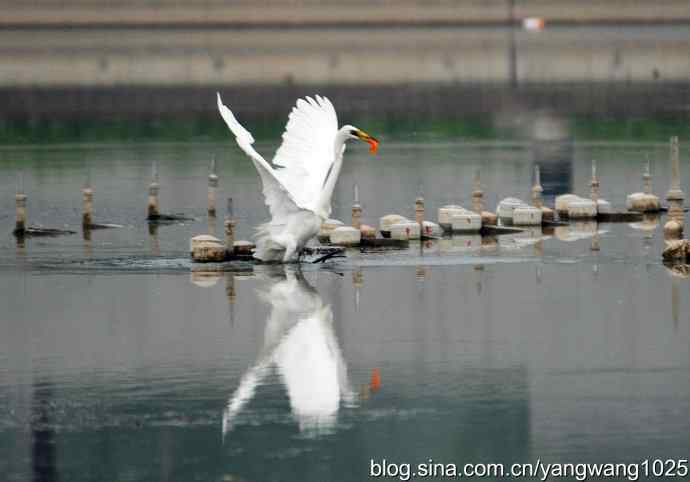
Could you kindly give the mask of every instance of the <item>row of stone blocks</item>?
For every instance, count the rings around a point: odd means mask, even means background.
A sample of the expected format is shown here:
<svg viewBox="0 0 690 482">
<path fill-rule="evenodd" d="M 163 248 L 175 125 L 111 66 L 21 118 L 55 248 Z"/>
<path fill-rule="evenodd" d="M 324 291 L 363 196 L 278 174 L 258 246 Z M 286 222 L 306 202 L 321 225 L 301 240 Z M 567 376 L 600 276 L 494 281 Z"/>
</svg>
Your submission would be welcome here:
<svg viewBox="0 0 690 482">
<path fill-rule="evenodd" d="M 595 201 L 572 194 L 567 194 L 556 197 L 555 203 L 555 207 L 559 217 L 569 219 L 588 219 L 605 218 L 618 219 L 624 221 L 630 218 L 636 214 L 657 212 L 661 210 L 661 205 L 658 197 L 652 194 L 642 193 L 635 193 L 628 196 L 626 202 L 627 212 L 616 212 L 608 201 L 601 199 Z"/>
<path fill-rule="evenodd" d="M 438 225 L 429 221 L 423 221 L 422 225 L 399 215 L 392 214 L 381 217 L 379 221 L 379 230 L 384 238 L 400 241 L 414 240 L 424 237 L 439 237 L 443 232 Z M 322 224 L 318 237 L 321 242 L 339 246 L 355 246 L 363 244 L 363 240 L 376 240 L 377 232 L 375 228 L 365 225 L 361 225 L 360 229 L 344 225 L 340 220 L 330 219 Z"/>
<path fill-rule="evenodd" d="M 220 262 L 233 259 L 239 259 L 253 256 L 252 255 L 255 245 L 247 241 L 234 241 L 232 250 L 227 249 L 226 245 L 219 239 L 210 235 L 198 235 L 190 239 L 190 253 L 194 261 L 199 262 Z"/>
</svg>

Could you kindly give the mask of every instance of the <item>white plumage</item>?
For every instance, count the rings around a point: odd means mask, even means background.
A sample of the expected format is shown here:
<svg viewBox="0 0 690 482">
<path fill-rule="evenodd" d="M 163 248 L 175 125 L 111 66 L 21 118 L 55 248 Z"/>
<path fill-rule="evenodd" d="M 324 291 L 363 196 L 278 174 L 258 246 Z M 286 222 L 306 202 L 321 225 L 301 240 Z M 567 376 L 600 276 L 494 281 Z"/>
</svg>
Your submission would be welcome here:
<svg viewBox="0 0 690 482">
<path fill-rule="evenodd" d="M 231 111 L 222 102 L 218 93 L 217 102 L 221 115 L 236 138 L 237 144 L 252 160 L 262 180 L 263 192 L 271 217 L 270 221 L 258 227 L 255 257 L 264 261 L 295 261 L 305 244 L 317 234 L 322 223 L 330 215 L 333 190 L 339 175 L 346 141 L 353 137 L 370 143 L 374 153 L 379 141 L 357 128 L 347 125 L 339 129 L 335 109 L 327 98 L 319 96 L 298 100 L 289 117 L 283 137 L 283 141 L 273 159 L 274 168 L 253 148 L 254 138 L 237 120 Z"/>
</svg>

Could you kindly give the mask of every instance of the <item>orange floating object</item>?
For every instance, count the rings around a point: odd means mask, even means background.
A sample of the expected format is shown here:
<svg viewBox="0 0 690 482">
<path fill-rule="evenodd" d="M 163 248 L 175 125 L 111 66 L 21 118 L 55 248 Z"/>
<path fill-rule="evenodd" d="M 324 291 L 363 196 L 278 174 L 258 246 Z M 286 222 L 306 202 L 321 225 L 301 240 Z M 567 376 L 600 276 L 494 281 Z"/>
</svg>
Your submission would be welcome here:
<svg viewBox="0 0 690 482">
<path fill-rule="evenodd" d="M 381 387 L 381 380 L 380 369 L 376 368 L 372 370 L 372 372 L 370 384 L 370 389 L 373 391 L 379 390 Z"/>
</svg>

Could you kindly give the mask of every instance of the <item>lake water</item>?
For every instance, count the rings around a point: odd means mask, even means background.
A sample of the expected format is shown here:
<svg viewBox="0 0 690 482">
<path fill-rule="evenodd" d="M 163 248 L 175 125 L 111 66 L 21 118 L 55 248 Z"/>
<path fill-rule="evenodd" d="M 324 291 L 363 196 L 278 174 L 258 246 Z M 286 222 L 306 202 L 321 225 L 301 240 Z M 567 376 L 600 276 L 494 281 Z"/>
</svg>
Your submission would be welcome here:
<svg viewBox="0 0 690 482">
<path fill-rule="evenodd" d="M 219 201 L 219 219 L 210 227 L 206 217 L 206 178 L 210 159 L 216 155 L 220 180 L 218 198 L 234 197 L 239 238 L 250 239 L 253 227 L 266 218 L 256 173 L 234 144 L 49 145 L 0 148 L 0 218 L 6 233 L 0 240 L 0 465 L 3 480 L 366 481 L 372 460 L 415 464 L 432 459 L 440 463 L 633 462 L 657 458 L 687 458 L 690 445 L 690 326 L 688 281 L 661 264 L 663 218 L 639 224 L 577 224 L 546 232 L 485 239 L 469 236 L 411 245 L 409 250 L 362 253 L 356 250 L 323 266 L 275 267 L 243 265 L 231 272 L 201 272 L 188 261 L 189 237 L 212 230 L 222 233 L 223 202 Z M 540 160 L 548 203 L 560 191 L 587 195 L 591 158 L 597 159 L 603 197 L 622 208 L 626 194 L 641 190 L 641 165 L 650 156 L 656 194 L 663 195 L 670 185 L 667 144 L 573 143 L 547 155 L 530 143 L 385 143 L 373 158 L 362 145 L 350 148 L 336 194 L 334 216 L 348 222 L 354 182 L 358 184 L 366 223 L 375 225 L 380 215 L 394 212 L 413 216 L 416 192 L 424 192 L 428 218 L 435 220 L 437 208 L 451 202 L 471 206 L 472 175 L 480 167 L 487 208 L 511 194 L 528 200 L 534 162 Z M 14 221 L 14 195 L 20 183 L 27 192 L 30 223 L 74 228 L 79 234 L 57 238 L 33 238 L 19 246 L 10 234 Z M 183 212 L 196 220 L 150 230 L 144 220 L 152 161 L 159 163 L 162 212 Z M 93 232 L 90 241 L 80 235 L 81 188 L 88 175 L 95 190 L 95 221 L 123 224 L 123 228 Z M 690 185 L 690 166 L 682 162 L 683 187 Z M 259 151 L 269 154 L 275 146 L 259 145 Z"/>
</svg>

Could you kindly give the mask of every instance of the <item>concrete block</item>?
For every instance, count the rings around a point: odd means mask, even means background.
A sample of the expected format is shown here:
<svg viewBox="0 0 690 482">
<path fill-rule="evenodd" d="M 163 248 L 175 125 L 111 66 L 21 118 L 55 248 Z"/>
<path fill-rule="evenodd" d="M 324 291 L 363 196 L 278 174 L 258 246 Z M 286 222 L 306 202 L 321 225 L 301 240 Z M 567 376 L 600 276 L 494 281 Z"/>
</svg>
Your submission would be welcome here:
<svg viewBox="0 0 690 482">
<path fill-rule="evenodd" d="M 498 221 L 498 216 L 494 213 L 486 211 L 482 211 L 481 216 L 482 226 L 486 226 L 489 225 L 493 226 L 497 225 Z"/>
<path fill-rule="evenodd" d="M 631 211 L 642 212 L 658 212 L 661 208 L 661 204 L 659 199 L 656 195 L 639 192 L 628 195 L 626 199 L 626 208 Z"/>
<path fill-rule="evenodd" d="M 423 229 L 423 235 L 426 236 L 439 237 L 443 235 L 443 230 L 440 225 L 430 221 L 425 220 L 422 225 Z"/>
<path fill-rule="evenodd" d="M 256 247 L 252 242 L 241 240 L 237 240 L 239 241 L 234 241 L 233 246 L 233 253 L 236 254 L 250 255 Z"/>
<path fill-rule="evenodd" d="M 542 209 L 531 206 L 527 206 L 525 207 L 518 207 L 513 210 L 513 224 L 521 226 L 540 226 L 542 223 Z"/>
<path fill-rule="evenodd" d="M 352 227 L 347 226 L 343 226 L 334 229 L 330 234 L 330 243 L 334 245 L 341 246 L 354 246 L 359 245 L 361 238 L 361 234 L 360 230 Z"/>
<path fill-rule="evenodd" d="M 611 205 L 611 203 L 603 199 L 598 199 L 597 202 L 597 210 L 598 214 L 609 215 L 614 213 L 614 211 Z"/>
<path fill-rule="evenodd" d="M 594 201 L 587 199 L 583 199 L 570 202 L 568 206 L 568 217 L 572 219 L 595 219 L 597 216 L 597 205 Z"/>
<path fill-rule="evenodd" d="M 555 219 L 555 211 L 552 209 L 545 206 L 541 206 L 542 216 L 542 223 L 547 222 L 553 222 Z"/>
<path fill-rule="evenodd" d="M 438 209 L 438 224 L 443 228 L 447 230 L 451 228 L 451 217 L 456 214 L 460 214 L 466 211 L 462 206 L 456 205 L 447 205 Z"/>
<path fill-rule="evenodd" d="M 576 201 L 585 199 L 574 194 L 566 194 L 555 197 L 555 209 L 559 216 L 567 216 L 570 203 Z"/>
<path fill-rule="evenodd" d="M 377 234 L 377 232 L 375 228 L 371 226 L 363 224 L 361 224 L 360 227 L 361 238 L 368 239 L 372 239 L 376 238 Z"/>
<path fill-rule="evenodd" d="M 453 232 L 477 232 L 481 230 L 482 224 L 482 220 L 481 215 L 470 211 L 465 211 L 462 213 L 454 214 L 451 218 L 451 228 Z"/>
<path fill-rule="evenodd" d="M 320 228 L 319 232 L 317 236 L 318 240 L 323 243 L 329 242 L 331 232 L 338 227 L 341 227 L 345 225 L 342 221 L 335 219 L 328 219 L 323 222 Z"/>
<path fill-rule="evenodd" d="M 496 213 L 498 217 L 502 222 L 509 223 L 513 223 L 513 212 L 515 208 L 524 207 L 528 205 L 523 201 L 516 198 L 508 197 L 499 202 Z"/>
<path fill-rule="evenodd" d="M 379 219 L 379 230 L 383 232 L 390 232 L 392 225 L 405 222 L 411 222 L 403 216 L 395 214 L 389 214 L 384 216 Z"/>
<path fill-rule="evenodd" d="M 420 237 L 420 227 L 418 223 L 407 220 L 402 222 L 397 223 L 390 226 L 390 234 L 392 239 L 402 240 L 419 239 Z"/>
<path fill-rule="evenodd" d="M 195 262 L 220 262 L 225 260 L 226 254 L 226 248 L 224 243 L 214 236 L 206 235 L 199 235 L 190 239 L 190 251 L 192 258 Z"/>
</svg>

